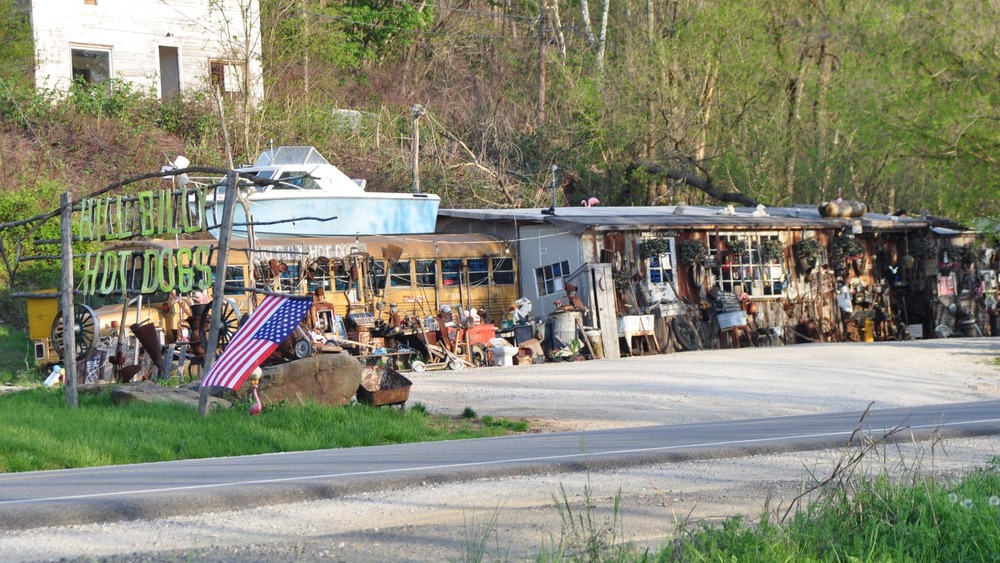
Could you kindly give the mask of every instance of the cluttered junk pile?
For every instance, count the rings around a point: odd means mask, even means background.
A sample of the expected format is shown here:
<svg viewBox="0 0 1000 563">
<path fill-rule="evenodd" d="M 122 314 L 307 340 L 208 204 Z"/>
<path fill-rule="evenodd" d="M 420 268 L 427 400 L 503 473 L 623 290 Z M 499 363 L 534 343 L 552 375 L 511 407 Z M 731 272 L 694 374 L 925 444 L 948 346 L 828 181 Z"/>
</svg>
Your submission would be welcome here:
<svg viewBox="0 0 1000 563">
<path fill-rule="evenodd" d="M 385 312 L 350 314 L 343 318 L 336 315 L 319 300 L 310 325 L 302 328 L 309 332 L 315 350 L 321 352 L 350 352 L 364 365 L 387 365 L 398 371 L 410 370 L 417 372 L 440 369 L 461 370 L 470 367 L 527 365 L 543 361 L 567 361 L 600 357 L 593 344 L 586 337 L 581 323 L 583 307 L 578 298 L 559 308 L 546 320 L 536 319 L 531 313 L 532 305 L 529 299 L 521 297 L 507 309 L 506 317 L 497 324 L 476 308 L 462 309 L 445 304 L 440 306 L 435 315 L 423 317 L 405 315 L 395 303 L 389 304 Z"/>
</svg>

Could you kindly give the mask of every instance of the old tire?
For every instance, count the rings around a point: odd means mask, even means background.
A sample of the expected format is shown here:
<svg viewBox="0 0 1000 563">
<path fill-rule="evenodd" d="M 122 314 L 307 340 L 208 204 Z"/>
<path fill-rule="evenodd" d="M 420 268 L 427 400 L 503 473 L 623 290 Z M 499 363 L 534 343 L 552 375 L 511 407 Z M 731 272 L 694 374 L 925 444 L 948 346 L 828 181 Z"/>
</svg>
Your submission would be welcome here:
<svg viewBox="0 0 1000 563">
<path fill-rule="evenodd" d="M 699 349 L 697 330 L 687 318 L 678 316 L 671 321 L 671 326 L 675 340 L 679 348 L 683 351 L 695 351 Z"/>
</svg>

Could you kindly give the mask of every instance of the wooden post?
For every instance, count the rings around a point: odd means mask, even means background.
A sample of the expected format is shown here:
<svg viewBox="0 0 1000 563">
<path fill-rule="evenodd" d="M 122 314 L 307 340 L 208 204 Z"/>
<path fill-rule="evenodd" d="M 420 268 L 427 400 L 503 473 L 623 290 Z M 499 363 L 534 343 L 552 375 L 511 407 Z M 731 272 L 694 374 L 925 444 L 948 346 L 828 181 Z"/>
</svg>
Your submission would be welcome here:
<svg viewBox="0 0 1000 563">
<path fill-rule="evenodd" d="M 69 192 L 62 194 L 61 203 L 61 237 L 62 257 L 61 300 L 63 331 L 62 335 L 63 339 L 62 344 L 65 367 L 65 400 L 68 407 L 78 408 L 78 400 L 76 382 L 76 345 L 74 299 L 73 253 L 72 210 L 72 196 Z M 100 327 L 97 325 L 95 339 L 99 336 Z"/>
<path fill-rule="evenodd" d="M 203 379 L 208 373 L 212 365 L 217 347 L 223 307 L 229 242 L 230 238 L 236 201 L 237 173 L 232 169 L 227 173 L 226 190 L 226 197 L 224 204 L 222 222 L 220 229 L 219 243 L 213 292 L 211 323 L 209 335 L 203 367 Z M 199 397 L 199 414 L 203 417 L 208 415 L 208 399 L 209 389 L 201 385 Z"/>
</svg>

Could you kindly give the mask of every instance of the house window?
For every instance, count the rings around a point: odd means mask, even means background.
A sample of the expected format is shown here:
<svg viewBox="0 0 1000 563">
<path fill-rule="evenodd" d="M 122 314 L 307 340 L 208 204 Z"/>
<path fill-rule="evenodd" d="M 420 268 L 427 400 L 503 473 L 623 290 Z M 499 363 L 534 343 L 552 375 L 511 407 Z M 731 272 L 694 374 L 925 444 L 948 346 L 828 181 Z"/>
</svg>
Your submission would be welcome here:
<svg viewBox="0 0 1000 563">
<path fill-rule="evenodd" d="M 211 85 L 218 88 L 222 92 L 229 95 L 234 95 L 241 92 L 241 86 L 245 69 L 243 64 L 229 61 L 215 60 L 210 61 L 210 73 Z"/>
<path fill-rule="evenodd" d="M 751 235 L 740 234 L 715 236 L 710 239 L 710 251 L 715 265 L 713 270 L 719 286 L 722 291 L 734 293 L 748 293 L 754 297 L 780 297 L 783 293 L 784 274 L 782 258 L 774 258 L 766 261 L 762 260 L 762 243 L 767 240 L 776 240 L 780 242 L 780 237 L 775 233 L 756 233 Z"/>
<path fill-rule="evenodd" d="M 72 74 L 74 81 L 81 81 L 86 84 L 98 84 L 107 82 L 111 77 L 111 51 L 104 49 L 93 49 L 73 48 L 71 52 L 72 66 Z"/>
<path fill-rule="evenodd" d="M 492 283 L 495 285 L 513 285 L 515 281 L 513 262 L 512 258 L 492 258 Z"/>
<path fill-rule="evenodd" d="M 563 278 L 570 273 L 568 261 L 564 261 L 536 268 L 535 273 L 538 295 L 540 297 L 557 293 L 563 291 L 565 286 Z"/>
</svg>

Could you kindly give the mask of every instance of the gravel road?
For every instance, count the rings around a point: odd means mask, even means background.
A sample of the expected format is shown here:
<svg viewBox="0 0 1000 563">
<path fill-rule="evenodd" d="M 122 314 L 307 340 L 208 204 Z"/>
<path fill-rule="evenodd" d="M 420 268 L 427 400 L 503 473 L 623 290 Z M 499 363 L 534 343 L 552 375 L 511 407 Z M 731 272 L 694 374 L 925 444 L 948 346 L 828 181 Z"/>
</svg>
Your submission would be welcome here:
<svg viewBox="0 0 1000 563">
<path fill-rule="evenodd" d="M 665 543 L 678 526 L 740 514 L 755 517 L 765 511 L 782 511 L 812 482 L 827 475 L 845 451 L 827 450 L 630 467 L 607 471 L 522 476 L 379 491 L 328 500 L 145 521 L 38 529 L 0 534 L 0 559 L 7 561 L 314 561 L 449 561 L 478 559 L 510 561 L 535 559 L 540 552 L 557 550 L 563 540 L 581 545 L 564 525 L 565 505 L 578 518 L 589 504 L 595 532 L 606 541 L 628 541 L 655 548 Z M 531 420 L 533 430 L 543 432 L 698 422 L 802 414 L 883 408 L 1000 399 L 1000 339 L 977 338 L 890 343 L 811 345 L 688 353 L 599 361 L 415 374 L 409 403 L 422 403 L 430 412 L 457 415 L 468 406 L 481 415 Z M 887 446 L 871 454 L 863 465 L 865 470 L 919 471 L 951 478 L 1000 456 L 1000 436 Z M 616 516 L 613 507 L 617 496 L 621 507 Z"/>
</svg>

